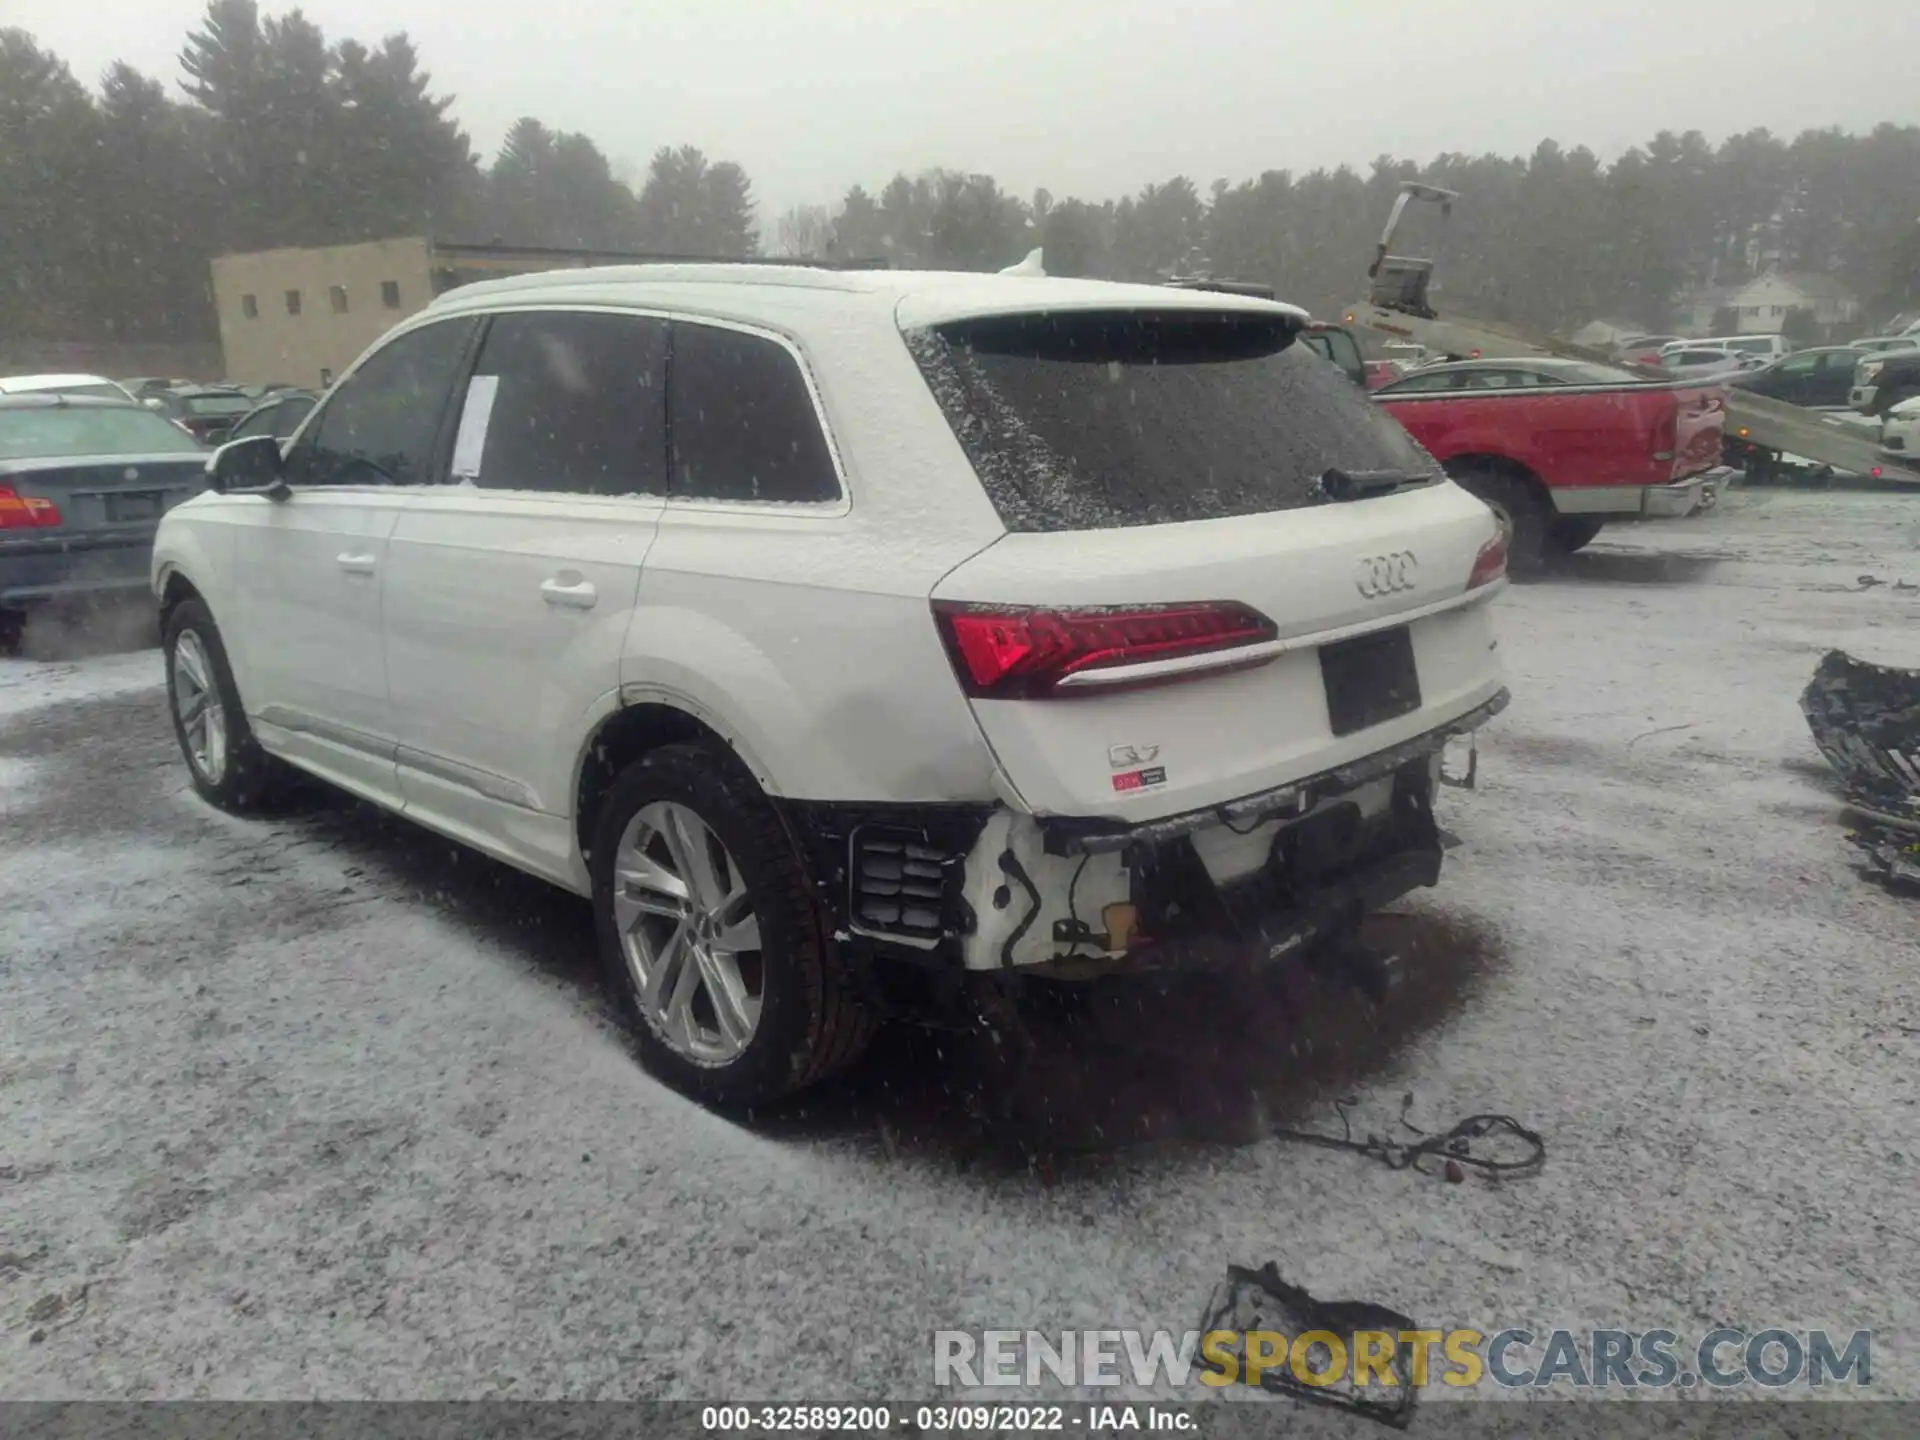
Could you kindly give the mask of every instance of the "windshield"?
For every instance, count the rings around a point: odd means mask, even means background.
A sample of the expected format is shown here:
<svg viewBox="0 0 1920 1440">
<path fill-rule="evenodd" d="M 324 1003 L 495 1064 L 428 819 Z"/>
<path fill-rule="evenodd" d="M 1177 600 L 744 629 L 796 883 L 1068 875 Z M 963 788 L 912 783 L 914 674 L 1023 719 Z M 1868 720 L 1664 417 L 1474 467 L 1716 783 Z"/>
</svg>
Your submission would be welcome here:
<svg viewBox="0 0 1920 1440">
<path fill-rule="evenodd" d="M 85 406 L 37 406 L 16 408 L 0 406 L 0 459 L 197 453 L 204 447 L 165 419 L 144 410 Z"/>
<path fill-rule="evenodd" d="M 1328 468 L 1403 471 L 1409 479 L 1433 474 L 1432 460 L 1335 367 L 1297 339 L 1293 321 L 1174 312 L 1011 316 L 955 324 L 909 336 L 909 345 L 997 509 L 1011 528 L 1025 530 L 1085 529 L 1176 522 L 1295 508 L 1324 501 L 1319 479 Z"/>
</svg>

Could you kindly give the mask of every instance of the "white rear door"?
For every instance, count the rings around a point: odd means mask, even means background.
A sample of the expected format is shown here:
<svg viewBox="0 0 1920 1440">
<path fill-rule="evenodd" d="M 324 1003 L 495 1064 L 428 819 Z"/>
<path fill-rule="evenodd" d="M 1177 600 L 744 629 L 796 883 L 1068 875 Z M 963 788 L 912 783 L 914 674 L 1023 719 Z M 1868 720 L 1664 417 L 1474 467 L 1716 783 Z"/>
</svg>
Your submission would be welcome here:
<svg viewBox="0 0 1920 1440">
<path fill-rule="evenodd" d="M 399 780 L 410 814 L 564 883 L 581 884 L 572 837 L 574 762 L 592 720 L 616 702 L 623 646 L 637 597 L 642 564 L 656 534 L 665 482 L 664 321 L 620 312 L 549 310 L 503 314 L 489 322 L 469 381 L 453 446 L 452 480 L 406 512 L 392 537 L 386 596 L 387 655 L 397 724 Z"/>
<path fill-rule="evenodd" d="M 1345 764 L 1448 723 L 1493 698 L 1502 686 L 1485 604 L 1501 566 L 1488 509 L 1450 483 L 1405 432 L 1315 356 L 1246 318 L 1092 316 L 1003 318 L 951 327 L 913 347 L 988 493 L 1013 532 L 955 570 L 934 591 L 937 622 L 986 738 L 1021 797 L 1038 813 L 1147 819 L 1231 800 Z"/>
</svg>

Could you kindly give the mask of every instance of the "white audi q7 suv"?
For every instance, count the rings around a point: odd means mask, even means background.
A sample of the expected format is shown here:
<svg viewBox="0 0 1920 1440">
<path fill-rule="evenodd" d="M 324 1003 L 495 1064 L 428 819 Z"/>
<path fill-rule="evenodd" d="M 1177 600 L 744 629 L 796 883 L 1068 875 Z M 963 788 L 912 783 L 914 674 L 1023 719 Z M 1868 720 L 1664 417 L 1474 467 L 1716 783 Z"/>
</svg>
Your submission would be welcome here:
<svg viewBox="0 0 1920 1440">
<path fill-rule="evenodd" d="M 1431 809 L 1441 746 L 1506 703 L 1487 602 L 1504 583 L 1504 546 L 1491 513 L 1298 336 L 1302 311 L 1236 295 L 1039 277 L 714 264 L 583 269 L 472 285 L 442 296 L 363 355 L 289 441 L 238 440 L 210 462 L 211 489 L 164 517 L 153 559 L 174 718 L 196 789 L 216 806 L 249 809 L 290 765 L 593 901 L 608 974 L 656 1071 L 704 1100 L 748 1104 L 783 1095 L 845 1065 L 902 998 L 992 992 L 1137 968 L 1261 964 L 1350 932 L 1361 915 L 1438 878 L 1441 856 Z"/>
</svg>

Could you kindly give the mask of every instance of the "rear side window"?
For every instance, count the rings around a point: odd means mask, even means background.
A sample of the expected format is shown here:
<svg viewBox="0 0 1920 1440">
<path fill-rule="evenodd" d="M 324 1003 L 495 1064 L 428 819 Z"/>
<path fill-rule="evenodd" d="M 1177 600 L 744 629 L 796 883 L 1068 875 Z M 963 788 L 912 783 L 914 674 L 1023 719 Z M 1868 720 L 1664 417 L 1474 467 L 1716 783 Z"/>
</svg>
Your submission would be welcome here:
<svg viewBox="0 0 1920 1440">
<path fill-rule="evenodd" d="M 501 315 L 491 323 L 468 386 L 452 462 L 454 479 L 471 479 L 483 487 L 612 495 L 664 492 L 666 322 L 641 316 L 555 311 Z"/>
<path fill-rule="evenodd" d="M 463 319 L 427 325 L 400 335 L 371 356 L 330 395 L 316 425 L 309 427 L 290 461 L 291 482 L 311 485 L 424 484 L 434 480 L 435 445 L 473 322 Z"/>
<path fill-rule="evenodd" d="M 669 393 L 671 494 L 690 498 L 799 503 L 835 500 L 841 491 L 813 398 L 793 354 L 772 339 L 708 325 L 677 322 L 672 327 Z"/>
<path fill-rule="evenodd" d="M 1395 395 L 1418 393 L 1436 393 L 1461 389 L 1468 377 L 1464 372 L 1439 371 L 1439 372 L 1416 373 L 1382 388 L 1381 393 Z"/>
<path fill-rule="evenodd" d="M 283 439 L 290 437 L 314 408 L 316 401 L 312 398 L 303 396 L 282 401 L 275 413 L 272 432 L 276 437 Z"/>
<path fill-rule="evenodd" d="M 1249 314 L 1127 311 L 997 317 L 911 332 L 906 340 L 1004 524 L 1016 532 L 1103 529 L 1288 510 L 1325 502 L 1320 480 L 1328 469 L 1432 475 L 1438 467 L 1405 431 L 1313 350 L 1293 343 L 1297 327 L 1288 319 Z"/>
<path fill-rule="evenodd" d="M 227 438 L 233 440 L 261 435 L 275 434 L 273 427 L 275 415 L 279 407 L 270 405 L 256 410 L 233 428 Z"/>
</svg>

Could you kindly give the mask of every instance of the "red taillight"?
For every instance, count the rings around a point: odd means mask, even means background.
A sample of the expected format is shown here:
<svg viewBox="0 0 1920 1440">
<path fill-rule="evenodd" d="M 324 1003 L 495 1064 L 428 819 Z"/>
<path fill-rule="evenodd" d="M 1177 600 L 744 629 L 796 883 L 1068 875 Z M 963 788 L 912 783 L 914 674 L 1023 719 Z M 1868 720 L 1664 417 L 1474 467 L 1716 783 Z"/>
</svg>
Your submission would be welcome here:
<svg viewBox="0 0 1920 1440">
<path fill-rule="evenodd" d="M 1064 611 L 1037 607 L 982 606 L 935 601 L 934 613 L 964 691 L 975 698 L 1011 699 L 1104 692 L 1130 685 L 1163 683 L 1180 677 L 1179 671 L 1094 681 L 1098 672 L 1140 664 L 1213 654 L 1274 640 L 1277 632 L 1272 622 L 1246 606 L 1230 602 L 1210 602 L 1147 608 Z M 1227 658 L 1205 673 L 1232 666 L 1234 660 Z M 1063 685 L 1070 677 L 1089 678 Z"/>
<path fill-rule="evenodd" d="M 0 484 L 0 530 L 51 528 L 62 525 L 62 518 L 55 502 L 39 497 L 19 495 L 11 486 Z"/>
<path fill-rule="evenodd" d="M 1475 559 L 1466 588 L 1471 590 L 1504 578 L 1507 566 L 1508 542 L 1503 528 L 1482 546 Z"/>
</svg>

